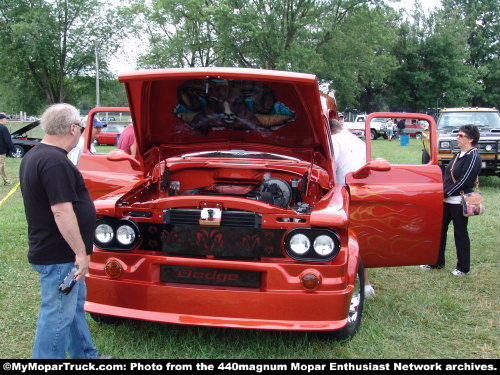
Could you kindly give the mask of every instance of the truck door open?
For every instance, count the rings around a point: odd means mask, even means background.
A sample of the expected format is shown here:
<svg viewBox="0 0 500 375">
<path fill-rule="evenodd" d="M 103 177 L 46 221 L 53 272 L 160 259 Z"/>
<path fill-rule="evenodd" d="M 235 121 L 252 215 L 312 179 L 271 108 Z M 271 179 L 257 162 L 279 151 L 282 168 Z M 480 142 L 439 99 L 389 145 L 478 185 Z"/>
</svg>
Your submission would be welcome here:
<svg viewBox="0 0 500 375">
<path fill-rule="evenodd" d="M 366 267 L 377 267 L 428 264 L 435 264 L 438 256 L 442 226 L 443 204 L 443 187 L 441 170 L 437 163 L 437 137 L 435 120 L 430 116 L 416 113 L 374 113 L 368 116 L 365 126 L 366 132 L 370 127 L 370 123 L 373 118 L 406 118 L 426 120 L 430 125 L 431 161 L 424 165 L 409 165 L 391 164 L 383 159 L 372 159 L 372 142 L 367 136 L 367 164 L 359 170 L 347 175 L 346 181 L 350 192 L 350 227 L 357 237 L 362 256 Z M 402 147 L 401 152 L 407 151 Z"/>
<path fill-rule="evenodd" d="M 78 167 L 83 176 L 92 199 L 96 199 L 120 188 L 136 183 L 142 175 L 142 171 L 138 166 L 138 162 L 129 155 L 122 152 L 112 151 L 108 154 L 91 153 L 89 146 L 91 131 L 89 131 L 85 140 L 84 150 L 79 160 Z M 129 107 L 97 107 L 90 111 L 87 118 L 87 126 L 91 128 L 96 113 L 111 112 L 130 113 Z"/>
</svg>

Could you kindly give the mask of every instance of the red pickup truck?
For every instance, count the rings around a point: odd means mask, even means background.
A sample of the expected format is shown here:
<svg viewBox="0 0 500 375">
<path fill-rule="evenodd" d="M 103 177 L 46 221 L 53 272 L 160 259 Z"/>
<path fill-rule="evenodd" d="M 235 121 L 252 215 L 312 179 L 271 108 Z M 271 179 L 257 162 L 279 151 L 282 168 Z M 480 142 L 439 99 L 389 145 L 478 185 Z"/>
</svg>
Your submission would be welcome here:
<svg viewBox="0 0 500 375">
<path fill-rule="evenodd" d="M 371 159 L 371 141 L 367 138 L 367 164 L 347 177 L 347 187 L 335 180 L 335 161 L 331 146 L 328 118 L 337 113 L 333 99 L 321 100 L 317 77 L 309 74 L 238 68 L 190 68 L 143 71 L 119 76 L 127 89 L 137 142 L 137 156 L 114 150 L 106 155 L 92 154 L 86 149 L 79 164 L 99 215 L 95 230 L 94 249 L 87 279 L 88 297 L 85 308 L 97 320 L 106 322 L 126 318 L 181 324 L 272 330 L 316 331 L 334 337 L 351 337 L 360 326 L 364 302 L 364 268 L 427 264 L 437 262 L 442 220 L 442 176 L 435 156 L 427 165 L 392 165 L 384 159 Z M 426 119 L 435 133 L 435 121 L 424 114 L 376 113 L 367 117 L 367 130 L 373 117 Z M 89 124 L 99 108 L 89 114 Z"/>
</svg>

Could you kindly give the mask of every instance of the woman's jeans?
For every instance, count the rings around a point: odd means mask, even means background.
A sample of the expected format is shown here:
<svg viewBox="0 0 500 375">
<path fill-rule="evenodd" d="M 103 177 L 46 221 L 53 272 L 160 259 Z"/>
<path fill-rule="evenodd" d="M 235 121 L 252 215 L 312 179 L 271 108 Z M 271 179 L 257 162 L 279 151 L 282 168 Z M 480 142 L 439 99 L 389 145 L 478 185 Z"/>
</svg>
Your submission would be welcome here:
<svg viewBox="0 0 500 375">
<path fill-rule="evenodd" d="M 41 305 L 33 352 L 33 359 L 47 359 L 60 358 L 65 359 L 68 351 L 72 359 L 78 358 L 85 359 L 98 357 L 99 353 L 93 344 L 84 311 L 84 305 L 86 297 L 86 285 L 84 280 L 79 280 L 69 294 L 65 295 L 57 289 L 74 265 L 74 262 L 50 265 L 32 265 L 35 270 L 40 273 L 41 295 Z"/>
</svg>

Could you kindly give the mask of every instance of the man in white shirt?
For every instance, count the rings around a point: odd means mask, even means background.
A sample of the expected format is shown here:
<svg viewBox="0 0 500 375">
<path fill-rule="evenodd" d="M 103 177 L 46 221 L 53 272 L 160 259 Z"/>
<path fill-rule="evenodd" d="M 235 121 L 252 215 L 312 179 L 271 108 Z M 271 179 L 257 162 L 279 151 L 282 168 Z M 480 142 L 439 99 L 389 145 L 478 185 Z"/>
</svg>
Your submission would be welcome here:
<svg viewBox="0 0 500 375">
<path fill-rule="evenodd" d="M 68 158 L 72 161 L 75 166 L 77 166 L 80 158 L 83 152 L 85 141 L 87 137 L 87 127 L 82 133 L 81 137 L 79 139 L 77 146 L 68 153 Z M 95 154 L 96 150 L 93 143 L 104 127 L 105 128 L 107 124 L 98 120 L 97 118 L 94 118 L 92 129 L 90 149 L 91 152 Z"/>
<path fill-rule="evenodd" d="M 339 121 L 334 119 L 330 119 L 329 122 L 332 134 L 331 138 L 333 147 L 334 156 L 336 167 L 336 177 L 337 183 L 346 185 L 345 176 L 349 173 L 357 170 L 366 164 L 366 147 L 365 143 L 353 134 L 342 127 L 342 123 Z M 373 287 L 369 282 L 366 270 L 365 271 L 365 297 L 372 298 L 375 296 L 375 291 Z"/>
<path fill-rule="evenodd" d="M 342 128 L 340 121 L 333 119 L 329 119 L 332 136 L 331 136 L 336 166 L 336 171 L 337 183 L 345 184 L 345 178 L 346 174 L 357 170 L 366 164 L 366 147 L 364 142 L 347 130 Z"/>
</svg>

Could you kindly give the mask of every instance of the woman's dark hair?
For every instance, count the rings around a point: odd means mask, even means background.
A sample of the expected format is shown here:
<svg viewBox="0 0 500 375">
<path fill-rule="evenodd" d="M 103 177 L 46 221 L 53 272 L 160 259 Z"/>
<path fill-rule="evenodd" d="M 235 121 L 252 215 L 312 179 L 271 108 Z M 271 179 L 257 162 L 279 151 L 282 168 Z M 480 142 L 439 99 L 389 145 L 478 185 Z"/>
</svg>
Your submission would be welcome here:
<svg viewBox="0 0 500 375">
<path fill-rule="evenodd" d="M 476 125 L 468 124 L 468 125 L 464 125 L 459 128 L 459 131 L 464 132 L 467 136 L 469 138 L 472 140 L 472 146 L 476 146 L 480 138 L 480 133 Z"/>
</svg>

